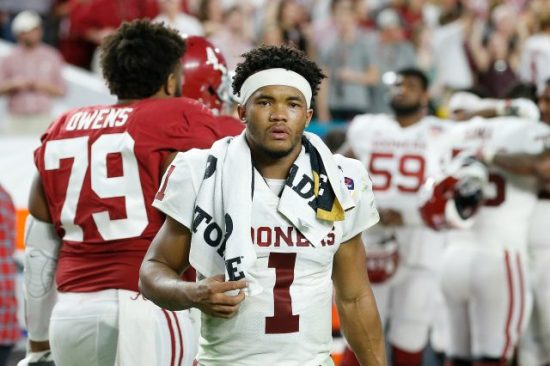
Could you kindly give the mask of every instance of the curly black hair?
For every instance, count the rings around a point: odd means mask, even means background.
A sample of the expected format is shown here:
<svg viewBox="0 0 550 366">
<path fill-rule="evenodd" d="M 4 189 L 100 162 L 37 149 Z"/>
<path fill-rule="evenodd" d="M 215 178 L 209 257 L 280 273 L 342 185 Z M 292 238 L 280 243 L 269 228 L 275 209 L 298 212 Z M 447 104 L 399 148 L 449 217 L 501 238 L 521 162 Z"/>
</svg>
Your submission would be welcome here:
<svg viewBox="0 0 550 366">
<path fill-rule="evenodd" d="M 185 40 L 174 30 L 166 27 L 161 23 L 154 23 L 146 19 L 129 22 L 124 22 L 115 33 L 106 38 L 100 47 L 102 72 L 112 94 L 116 95 L 120 99 L 142 99 L 154 95 L 165 83 L 170 73 L 174 72 L 185 50 Z"/>
<path fill-rule="evenodd" d="M 267 46 L 263 45 L 248 52 L 242 55 L 244 57 L 244 61 L 238 64 L 236 68 L 232 86 L 234 93 L 240 95 L 241 87 L 246 79 L 255 73 L 264 70 L 274 68 L 282 68 L 293 71 L 303 76 L 309 82 L 314 97 L 317 93 L 322 79 L 326 77 L 318 65 L 314 62 L 308 59 L 306 55 L 301 51 L 285 45 L 279 47 L 275 46 Z"/>
<path fill-rule="evenodd" d="M 413 67 L 409 67 L 407 68 L 403 68 L 395 72 L 403 77 L 410 77 L 418 79 L 420 81 L 422 88 L 423 91 L 427 91 L 429 86 L 429 80 L 425 73 L 421 69 Z"/>
</svg>

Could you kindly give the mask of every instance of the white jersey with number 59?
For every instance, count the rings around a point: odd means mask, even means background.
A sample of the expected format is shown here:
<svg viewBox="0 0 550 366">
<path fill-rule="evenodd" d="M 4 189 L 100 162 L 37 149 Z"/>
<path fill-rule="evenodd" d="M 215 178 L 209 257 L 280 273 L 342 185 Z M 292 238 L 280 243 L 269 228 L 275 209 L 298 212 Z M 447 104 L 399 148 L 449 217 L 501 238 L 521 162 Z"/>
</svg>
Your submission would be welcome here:
<svg viewBox="0 0 550 366">
<path fill-rule="evenodd" d="M 373 183 L 373 189 L 379 209 L 392 209 L 401 213 L 405 225 L 394 232 L 400 245 L 400 250 L 408 263 L 431 266 L 439 248 L 432 238 L 427 238 L 418 209 L 419 204 L 418 191 L 425 179 L 440 171 L 442 164 L 452 156 L 446 140 L 447 131 L 453 127 L 454 123 L 433 117 L 425 117 L 414 125 L 403 127 L 390 115 L 380 114 L 378 115 L 361 115 L 354 118 L 348 130 L 347 140 L 356 157 L 365 164 Z M 368 232 L 364 240 L 369 245 L 372 241 Z"/>
</svg>

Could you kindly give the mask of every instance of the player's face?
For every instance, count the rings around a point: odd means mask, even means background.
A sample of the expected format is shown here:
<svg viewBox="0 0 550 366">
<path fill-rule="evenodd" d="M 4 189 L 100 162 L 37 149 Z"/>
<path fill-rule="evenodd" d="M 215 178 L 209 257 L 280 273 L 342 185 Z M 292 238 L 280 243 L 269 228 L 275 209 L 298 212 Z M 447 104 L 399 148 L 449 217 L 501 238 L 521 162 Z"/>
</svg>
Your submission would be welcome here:
<svg viewBox="0 0 550 366">
<path fill-rule="evenodd" d="M 304 129 L 311 119 L 313 110 L 308 109 L 304 96 L 298 89 L 287 86 L 266 86 L 259 89 L 250 97 L 245 106 L 239 106 L 239 116 L 247 120 L 247 128 L 246 135 L 252 152 L 261 154 L 271 159 L 279 159 L 300 151 L 302 134 Z"/>
<path fill-rule="evenodd" d="M 548 124 L 550 124 L 550 86 L 546 86 L 543 91 L 539 96 L 538 102 L 538 106 L 540 111 L 542 121 Z"/>
<path fill-rule="evenodd" d="M 390 105 L 392 109 L 397 115 L 414 113 L 427 104 L 427 91 L 424 90 L 421 82 L 417 77 L 406 76 L 400 78 L 392 88 L 392 95 Z"/>
</svg>

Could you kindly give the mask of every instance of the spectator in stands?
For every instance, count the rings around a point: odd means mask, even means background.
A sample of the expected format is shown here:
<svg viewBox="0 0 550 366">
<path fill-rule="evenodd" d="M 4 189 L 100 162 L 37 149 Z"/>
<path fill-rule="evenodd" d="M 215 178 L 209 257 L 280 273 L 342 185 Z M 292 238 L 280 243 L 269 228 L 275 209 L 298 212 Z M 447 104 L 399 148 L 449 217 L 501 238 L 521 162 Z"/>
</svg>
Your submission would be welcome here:
<svg viewBox="0 0 550 366">
<path fill-rule="evenodd" d="M 15 42 L 16 41 L 15 36 L 10 30 L 9 26 L 14 17 L 19 13 L 23 11 L 33 11 L 40 15 L 43 19 L 47 19 L 54 1 L 55 0 L 0 0 L 0 14 L 5 13 L 5 19 L 0 21 L 0 29 L 4 20 L 6 27 L 4 36 L 7 40 Z M 49 28 L 47 23 L 45 28 Z"/>
<path fill-rule="evenodd" d="M 518 82 L 517 72 L 519 61 L 519 52 L 521 41 L 525 38 L 526 28 L 516 18 L 513 6 L 503 4 L 496 7 L 490 15 L 492 27 L 487 31 L 487 24 L 482 20 L 475 20 L 467 43 L 478 83 L 490 98 L 503 98 L 508 90 Z"/>
<path fill-rule="evenodd" d="M 8 96 L 8 110 L 10 115 L 7 122 L 7 132 L 15 134 L 39 134 L 43 132 L 51 120 L 51 111 L 54 98 L 61 96 L 65 93 L 65 85 L 62 78 L 61 72 L 63 61 L 58 51 L 46 45 L 42 41 L 43 34 L 41 24 L 41 19 L 38 14 L 30 11 L 25 11 L 18 14 L 12 23 L 12 32 L 17 36 L 17 44 L 11 52 L 0 63 L 0 95 Z"/>
<path fill-rule="evenodd" d="M 0 320 L 0 366 L 7 366 L 10 354 L 13 347 L 20 338 L 21 334 L 17 319 L 17 304 L 15 292 L 16 276 L 16 266 L 13 256 L 15 249 L 15 207 L 9 195 L 0 184 Z"/>
<path fill-rule="evenodd" d="M 212 35 L 209 39 L 215 46 L 219 48 L 221 52 L 225 57 L 227 64 L 229 70 L 234 70 L 236 66 L 242 59 L 241 55 L 251 49 L 253 45 L 247 22 L 249 20 L 243 9 L 238 5 L 234 5 L 224 12 L 222 27 Z"/>
<path fill-rule="evenodd" d="M 89 69 L 91 60 L 95 49 L 97 45 L 84 38 L 81 28 L 83 18 L 87 12 L 88 7 L 92 0 L 57 0 L 53 11 L 58 20 L 59 24 L 58 37 L 58 41 L 57 45 L 66 63 L 74 65 L 82 68 Z"/>
<path fill-rule="evenodd" d="M 383 76 L 404 68 L 416 66 L 416 54 L 414 48 L 411 43 L 404 39 L 404 33 L 400 18 L 396 11 L 391 8 L 388 8 L 379 13 L 377 17 L 377 25 L 379 32 L 373 36 L 370 45 L 369 50 L 375 66 L 384 80 Z M 389 88 L 384 82 L 380 82 L 370 87 L 371 97 L 370 113 L 389 113 L 391 110 L 389 100 Z"/>
<path fill-rule="evenodd" d="M 432 94 L 441 95 L 446 91 L 470 89 L 473 85 L 474 81 L 467 54 L 464 45 L 471 25 L 473 16 L 468 9 L 466 9 L 462 2 L 458 0 L 449 0 L 444 3 L 439 20 L 439 25 L 434 28 L 432 35 L 432 47 L 434 59 L 434 64 L 436 68 L 436 79 L 432 87 Z"/>
<path fill-rule="evenodd" d="M 284 44 L 283 34 L 282 31 L 276 24 L 269 23 L 264 26 L 261 34 L 261 38 L 259 42 L 260 44 L 276 46 L 280 46 Z"/>
<path fill-rule="evenodd" d="M 158 13 L 157 0 L 84 0 L 88 3 L 83 11 L 78 26 L 78 32 L 87 40 L 99 45 L 105 37 L 115 32 L 115 31 L 123 21 L 129 21 L 142 18 L 154 18 Z"/>
<path fill-rule="evenodd" d="M 358 16 L 355 11 L 354 2 L 350 0 L 342 0 L 337 3 L 334 9 L 334 18 L 338 27 L 338 36 L 332 41 L 325 54 L 321 54 L 321 61 L 329 78 L 324 80 L 318 99 L 318 120 L 325 122 L 332 119 L 341 120 L 349 120 L 358 114 L 367 112 L 371 106 L 367 86 L 376 84 L 379 80 L 378 71 L 374 65 L 372 56 L 367 49 L 367 37 L 358 27 Z"/>
<path fill-rule="evenodd" d="M 197 17 L 201 22 L 203 26 L 205 36 L 209 37 L 221 29 L 223 25 L 223 9 L 221 0 L 201 0 L 199 5 Z"/>
<path fill-rule="evenodd" d="M 405 39 L 411 41 L 415 32 L 416 32 L 418 28 L 422 26 L 424 13 L 423 12 L 426 0 L 390 0 L 389 8 L 394 10 L 399 16 L 402 28 L 402 32 Z"/>
<path fill-rule="evenodd" d="M 328 0 L 325 2 L 330 2 L 330 11 L 328 15 L 315 19 L 312 24 L 312 41 L 314 44 L 318 55 L 322 55 L 326 53 L 327 48 L 333 43 L 338 36 L 338 21 L 337 19 L 341 11 L 340 9 L 347 7 L 350 0 Z M 354 12 L 359 19 L 360 17 L 360 0 L 351 0 Z"/>
<path fill-rule="evenodd" d="M 182 11 L 182 0 L 158 0 L 158 2 L 160 13 L 154 20 L 155 21 L 164 22 L 165 25 L 173 28 L 183 35 L 203 35 L 204 31 L 201 22 L 193 16 L 187 14 Z"/>
<path fill-rule="evenodd" d="M 279 3 L 276 16 L 277 16 L 276 22 L 281 31 L 283 36 L 284 44 L 294 47 L 304 52 L 311 57 L 313 56 L 313 50 L 309 39 L 308 30 L 305 21 L 306 21 L 305 10 L 302 5 L 295 0 L 281 0 Z"/>
<path fill-rule="evenodd" d="M 535 83 L 541 93 L 545 86 L 545 82 L 550 76 L 550 44 L 550 8 L 547 13 L 538 14 L 539 31 L 528 38 L 525 42 L 521 56 L 520 67 L 519 73 L 523 81 Z"/>
</svg>

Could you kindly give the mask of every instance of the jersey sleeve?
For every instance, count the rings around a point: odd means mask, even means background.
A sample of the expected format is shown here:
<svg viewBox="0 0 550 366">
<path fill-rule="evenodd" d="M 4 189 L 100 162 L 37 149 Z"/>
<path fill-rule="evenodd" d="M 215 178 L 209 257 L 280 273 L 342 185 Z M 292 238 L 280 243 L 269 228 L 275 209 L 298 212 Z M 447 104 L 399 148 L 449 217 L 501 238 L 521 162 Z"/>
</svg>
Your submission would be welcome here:
<svg viewBox="0 0 550 366">
<path fill-rule="evenodd" d="M 155 118 L 155 114 L 164 116 L 163 128 L 159 129 L 159 125 L 142 124 L 143 133 L 147 135 L 147 139 L 159 138 L 163 145 L 168 145 L 172 147 L 173 151 L 187 151 L 193 149 L 208 149 L 219 137 L 218 125 L 212 112 L 201 104 L 193 100 L 186 98 L 170 98 L 162 103 L 155 103 L 154 107 L 149 112 L 146 118 Z"/>
<path fill-rule="evenodd" d="M 190 229 L 192 225 L 193 213 L 196 198 L 200 182 L 201 172 L 201 161 L 203 162 L 202 167 L 206 165 L 206 154 L 201 153 L 205 151 L 194 149 L 184 153 L 178 153 L 166 171 L 162 179 L 159 190 L 156 194 L 153 202 L 153 206 L 168 216 Z"/>
<path fill-rule="evenodd" d="M 220 134 L 219 124 L 216 118 L 208 108 L 200 103 L 196 102 L 195 107 L 189 111 L 188 117 L 190 120 L 191 129 L 194 136 L 193 148 L 203 149 L 210 148 L 214 142 L 220 138 L 221 132 Z"/>
<path fill-rule="evenodd" d="M 352 196 L 355 203 L 355 207 L 346 213 L 343 229 L 343 233 L 342 242 L 345 242 L 376 224 L 379 220 L 379 215 L 376 207 L 374 195 L 372 189 L 372 183 L 364 166 L 358 161 L 354 159 L 344 158 L 345 160 L 341 165 L 343 169 L 345 179 L 348 189 L 352 189 Z"/>
</svg>

